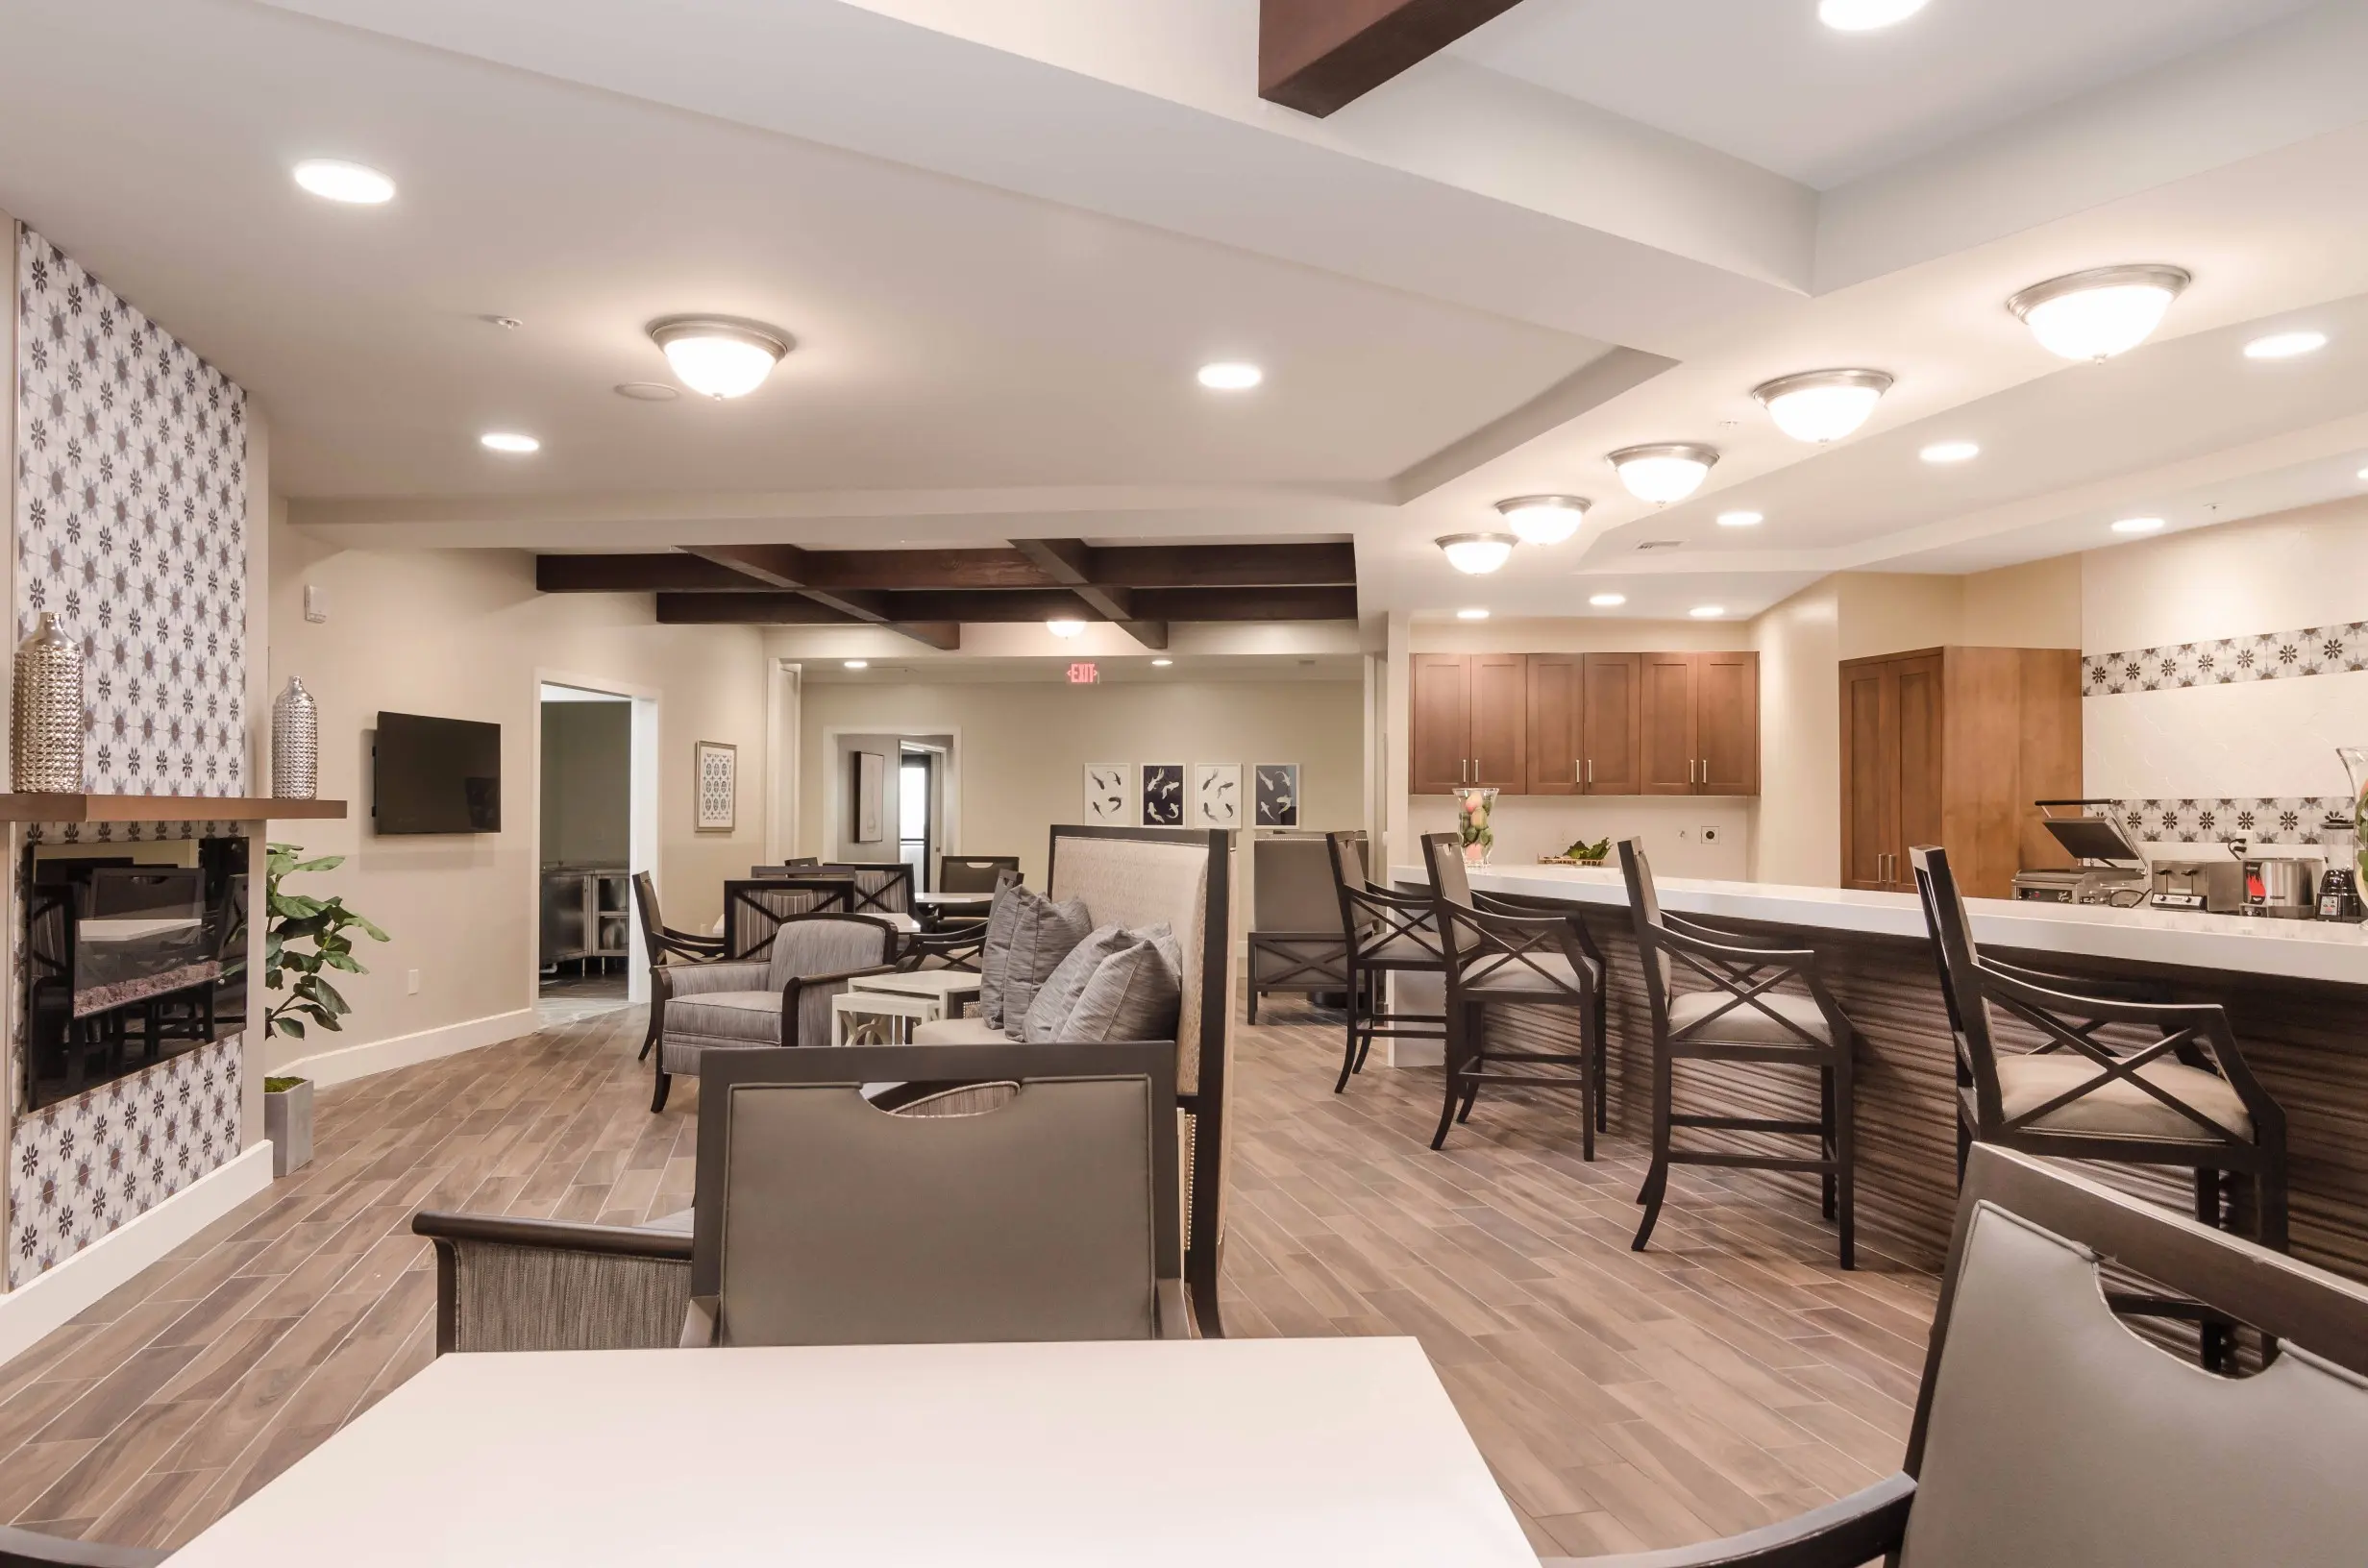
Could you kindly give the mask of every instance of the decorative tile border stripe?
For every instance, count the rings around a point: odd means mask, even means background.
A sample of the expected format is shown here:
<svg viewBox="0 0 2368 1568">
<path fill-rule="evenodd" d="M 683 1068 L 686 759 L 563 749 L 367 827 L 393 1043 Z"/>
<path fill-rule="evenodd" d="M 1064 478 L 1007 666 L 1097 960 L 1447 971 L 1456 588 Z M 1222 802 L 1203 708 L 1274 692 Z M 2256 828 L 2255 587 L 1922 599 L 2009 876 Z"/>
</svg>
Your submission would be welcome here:
<svg viewBox="0 0 2368 1568">
<path fill-rule="evenodd" d="M 2125 799 L 2117 802 L 2138 841 L 2164 843 L 2221 843 L 2239 838 L 2253 845 L 2303 845 L 2323 843 L 2323 824 L 2331 811 L 2348 810 L 2349 802 L 2339 797 L 2220 797 L 2175 799 Z"/>
<path fill-rule="evenodd" d="M 2198 643 L 2085 656 L 2083 660 L 2083 695 L 2087 697 L 2368 671 L 2368 621 L 2346 624 Z"/>
<path fill-rule="evenodd" d="M 27 823 L 27 842 L 70 844 L 168 842 L 244 836 L 240 823 L 233 821 L 199 821 L 65 823 Z"/>
</svg>

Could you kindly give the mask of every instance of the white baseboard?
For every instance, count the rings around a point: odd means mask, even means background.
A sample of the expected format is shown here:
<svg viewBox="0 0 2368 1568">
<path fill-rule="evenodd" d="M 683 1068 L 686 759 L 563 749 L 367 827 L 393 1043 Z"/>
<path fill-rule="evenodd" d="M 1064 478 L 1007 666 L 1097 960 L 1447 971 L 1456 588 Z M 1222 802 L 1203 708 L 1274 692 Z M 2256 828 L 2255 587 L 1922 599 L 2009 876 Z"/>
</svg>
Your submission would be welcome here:
<svg viewBox="0 0 2368 1568">
<path fill-rule="evenodd" d="M 250 1147 L 188 1187 L 14 1290 L 0 1294 L 0 1363 L 12 1359 L 246 1200 L 267 1189 L 272 1182 L 272 1145 L 266 1140 Z"/>
<path fill-rule="evenodd" d="M 272 1076 L 302 1076 L 319 1087 L 326 1087 L 510 1040 L 532 1032 L 539 1026 L 536 1009 L 530 1007 L 369 1042 L 318 1051 L 271 1068 Z"/>
</svg>

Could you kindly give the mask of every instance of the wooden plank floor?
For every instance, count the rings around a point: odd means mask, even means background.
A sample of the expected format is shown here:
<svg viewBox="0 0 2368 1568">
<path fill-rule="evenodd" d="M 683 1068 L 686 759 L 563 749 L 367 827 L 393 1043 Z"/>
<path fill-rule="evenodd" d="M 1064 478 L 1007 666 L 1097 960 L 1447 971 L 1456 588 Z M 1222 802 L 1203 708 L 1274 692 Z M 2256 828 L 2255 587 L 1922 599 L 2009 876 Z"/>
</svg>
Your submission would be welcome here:
<svg viewBox="0 0 2368 1568">
<path fill-rule="evenodd" d="M 1335 1098 L 1336 1022 L 1278 1008 L 1241 1037 L 1225 1311 L 1234 1335 L 1412 1334 L 1419 1338 L 1541 1552 L 1582 1554 L 1680 1544 L 1782 1518 L 1897 1467 L 1933 1305 L 1934 1281 L 1862 1247 L 1860 1271 L 1833 1267 L 1830 1230 L 1753 1177 L 1680 1172 L 1650 1253 L 1627 1251 L 1641 1164 L 1633 1142 L 1614 1138 L 1582 1164 L 1567 1097 L 1487 1099 L 1439 1155 L 1425 1147 L 1436 1113 L 1437 1071 L 1372 1069 Z M 633 1224 L 688 1205 L 695 1092 L 650 1116 L 647 1069 L 633 1064 L 643 1015 L 629 1009 L 574 1020 L 515 1041 L 322 1091 L 314 1161 L 0 1370 L 0 1520 L 88 1539 L 170 1547 L 185 1540 L 413 1373 L 432 1358 L 432 1266 L 407 1220 L 422 1206 Z"/>
</svg>

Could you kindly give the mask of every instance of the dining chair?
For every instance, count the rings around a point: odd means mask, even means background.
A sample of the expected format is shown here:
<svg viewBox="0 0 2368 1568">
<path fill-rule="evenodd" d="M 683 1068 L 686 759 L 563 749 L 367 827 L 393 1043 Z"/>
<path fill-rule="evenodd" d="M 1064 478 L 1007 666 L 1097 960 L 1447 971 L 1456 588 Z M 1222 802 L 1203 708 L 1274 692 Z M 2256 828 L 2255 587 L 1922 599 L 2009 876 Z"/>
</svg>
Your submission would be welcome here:
<svg viewBox="0 0 2368 1568">
<path fill-rule="evenodd" d="M 114 1545 L 68 1538 L 14 1527 L 0 1526 L 0 1568 L 153 1568 L 165 1561 L 168 1554 L 160 1550 Z"/>
<path fill-rule="evenodd" d="M 1344 1091 L 1352 1073 L 1361 1072 L 1375 1038 L 1439 1040 L 1444 1046 L 1446 1015 L 1406 1012 L 1394 1007 L 1389 989 L 1394 975 L 1430 974 L 1444 977 L 1445 962 L 1436 929 L 1433 902 L 1428 894 L 1401 894 L 1371 885 L 1366 871 L 1364 836 L 1332 832 L 1325 841 L 1344 938 L 1348 995 L 1344 1055 L 1334 1092 Z"/>
<path fill-rule="evenodd" d="M 768 952 L 772 935 L 781 920 L 810 914 L 826 913 L 854 914 L 854 879 L 847 873 L 832 873 L 810 869 L 762 869 L 765 876 L 727 880 L 724 885 L 723 956 L 733 960 L 761 958 Z"/>
<path fill-rule="evenodd" d="M 1653 1051 L 1651 1165 L 1638 1199 L 1645 1211 L 1631 1248 L 1642 1251 L 1656 1226 L 1672 1164 L 1811 1173 L 1820 1177 L 1822 1216 L 1837 1223 L 1839 1265 L 1855 1266 L 1855 1029 L 1818 974 L 1815 952 L 1695 922 L 1663 912 L 1640 839 L 1629 838 L 1618 846 L 1649 1006 Z M 1817 1076 L 1819 1112 L 1815 1120 L 1677 1112 L 1673 1107 L 1674 1065 L 1680 1060 L 1807 1069 Z M 1755 1148 L 1676 1148 L 1673 1136 L 1679 1130 L 1713 1130 L 1817 1140 L 1814 1157 L 1777 1154 Z M 1700 986 L 1681 992 L 1673 984 L 1680 971 Z M 1808 994 L 1776 990 L 1786 984 L 1800 986 Z"/>
<path fill-rule="evenodd" d="M 1587 1559 L 1545 1558 L 1549 1568 L 1853 1568 L 1875 1560 L 1909 1568 L 2215 1568 L 2243 1563 L 2352 1568 L 2368 1539 L 2368 1488 L 2359 1485 L 2359 1455 L 2368 1452 L 2368 1287 L 2113 1189 L 2059 1163 L 1986 1142 L 1971 1150 L 1901 1470 L 1868 1487 L 1784 1522 L 1695 1547 Z M 2257 1376 L 2208 1376 L 2127 1331 L 2104 1302 L 2099 1265 L 2109 1262 L 2159 1282 L 2256 1329 L 2278 1347 Z"/>
<path fill-rule="evenodd" d="M 921 932 L 906 939 L 899 960 L 900 968 L 909 970 L 942 968 L 977 972 L 981 971 L 991 913 L 967 917 L 936 919 Z M 1015 865 L 998 867 L 990 892 L 999 895 L 1006 889 L 1020 884 L 1020 873 Z"/>
<path fill-rule="evenodd" d="M 1173 1045 L 1148 1044 L 851 1047 L 825 1052 L 748 1052 L 716 1064 L 702 1086 L 687 1346 L 993 1342 L 1189 1337 L 1180 1247 Z M 864 1083 L 945 1083 L 953 1102 L 935 1101 L 936 1115 L 891 1115 L 864 1098 Z"/>
<path fill-rule="evenodd" d="M 1247 936 L 1247 1022 L 1256 1024 L 1261 994 L 1277 992 L 1319 997 L 1349 992 L 1346 944 L 1341 927 L 1337 895 L 1332 887 L 1328 849 L 1321 835 L 1263 836 L 1253 841 L 1253 920 Z"/>
<path fill-rule="evenodd" d="M 853 887 L 849 912 L 856 914 L 907 914 L 913 909 L 914 868 L 905 862 L 823 862 L 818 869 L 825 872 L 845 874 L 852 878 Z"/>
<path fill-rule="evenodd" d="M 1518 1085 L 1541 1090 L 1579 1092 L 1582 1159 L 1592 1161 L 1605 1059 L 1604 962 L 1575 911 L 1544 912 L 1472 890 L 1460 838 L 1452 833 L 1422 837 L 1443 958 L 1446 999 L 1444 1103 L 1431 1147 L 1442 1148 L 1452 1124 L 1468 1120 L 1483 1084 Z M 1489 1044 L 1488 1008 L 1508 1005 L 1576 1012 L 1579 1035 L 1576 1050 L 1497 1049 Z M 1503 1066 L 1577 1067 L 1577 1074 L 1496 1070 Z"/>
<path fill-rule="evenodd" d="M 883 920 L 858 916 L 817 913 L 780 920 L 761 960 L 726 960 L 672 971 L 666 995 L 653 1002 L 659 1041 L 652 1112 L 663 1110 L 674 1073 L 701 1076 L 704 1057 L 770 1046 L 826 1045 L 830 1041 L 831 1000 L 856 977 L 892 971 L 899 948 L 899 934 Z"/>
<path fill-rule="evenodd" d="M 941 856 L 938 891 L 949 894 L 992 893 L 999 891 L 1000 873 L 1006 870 L 1018 873 L 1020 862 L 1017 855 L 948 855 Z"/>
<path fill-rule="evenodd" d="M 657 1041 L 662 1012 L 661 1001 L 671 981 L 670 969 L 678 966 L 714 962 L 724 956 L 724 938 L 717 936 L 703 936 L 672 928 L 664 923 L 652 873 L 645 871 L 632 874 L 631 887 L 651 970 L 649 1023 L 637 1060 L 647 1060 Z"/>
</svg>

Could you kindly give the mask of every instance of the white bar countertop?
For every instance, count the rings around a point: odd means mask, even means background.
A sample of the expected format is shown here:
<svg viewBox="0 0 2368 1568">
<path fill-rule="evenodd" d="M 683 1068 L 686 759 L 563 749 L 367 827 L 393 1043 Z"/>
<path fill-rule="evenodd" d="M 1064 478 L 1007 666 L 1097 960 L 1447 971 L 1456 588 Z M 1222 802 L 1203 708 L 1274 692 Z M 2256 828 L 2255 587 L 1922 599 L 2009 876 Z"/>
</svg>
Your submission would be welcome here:
<svg viewBox="0 0 2368 1568">
<path fill-rule="evenodd" d="M 1976 898 L 1966 900 L 1975 943 L 1987 946 L 2368 987 L 2368 926 L 2355 923 Z M 1928 933 L 1915 894 L 1778 884 L 1659 877 L 1656 886 L 1663 906 L 1678 913 L 1838 932 L 1920 939 Z M 1487 892 L 1625 907 L 1626 892 L 1618 867 L 1504 865 L 1471 869 L 1472 887 Z M 1395 865 L 1391 875 L 1401 886 L 1428 887 L 1427 873 L 1418 865 Z"/>
</svg>

